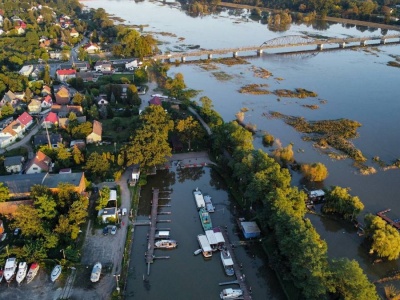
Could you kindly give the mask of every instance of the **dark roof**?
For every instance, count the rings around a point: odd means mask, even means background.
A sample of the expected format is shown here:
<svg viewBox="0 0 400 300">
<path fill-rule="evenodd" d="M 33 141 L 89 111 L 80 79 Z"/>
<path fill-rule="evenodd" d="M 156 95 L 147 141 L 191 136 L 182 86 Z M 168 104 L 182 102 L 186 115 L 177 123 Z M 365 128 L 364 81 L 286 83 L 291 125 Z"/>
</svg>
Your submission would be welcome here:
<svg viewBox="0 0 400 300">
<path fill-rule="evenodd" d="M 47 174 L 47 175 L 44 180 L 44 185 L 50 188 L 56 188 L 59 184 L 60 183 L 69 183 L 75 186 L 79 186 L 81 179 L 84 174 L 85 173 L 81 172 L 79 173 L 59 174 Z"/>
<path fill-rule="evenodd" d="M 33 174 L 17 174 L 4 176 L 0 176 L 0 181 L 4 183 L 4 185 L 8 187 L 10 194 L 25 194 L 30 193 L 30 190 L 32 186 L 38 184 L 42 184 L 44 178 L 46 174 L 47 173 L 37 173 Z"/>
<path fill-rule="evenodd" d="M 35 135 L 34 138 L 34 145 L 35 147 L 43 145 L 47 145 L 48 143 L 47 135 L 43 135 Z M 62 136 L 59 134 L 51 134 L 50 137 L 50 143 L 53 145 L 57 144 L 62 142 Z"/>
<path fill-rule="evenodd" d="M 5 167 L 9 166 L 13 166 L 18 165 L 22 163 L 23 156 L 14 156 L 10 157 L 6 157 L 4 161 L 4 165 Z"/>
</svg>

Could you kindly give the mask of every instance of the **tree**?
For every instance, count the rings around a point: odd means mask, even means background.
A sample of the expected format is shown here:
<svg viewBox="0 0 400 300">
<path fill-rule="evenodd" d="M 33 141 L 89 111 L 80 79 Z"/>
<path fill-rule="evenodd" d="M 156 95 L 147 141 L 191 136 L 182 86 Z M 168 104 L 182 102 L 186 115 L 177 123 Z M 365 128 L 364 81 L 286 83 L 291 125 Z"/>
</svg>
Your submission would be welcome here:
<svg viewBox="0 0 400 300">
<path fill-rule="evenodd" d="M 197 120 L 194 120 L 192 116 L 187 117 L 189 118 L 179 120 L 176 125 L 176 129 L 179 133 L 180 136 L 183 141 L 188 143 L 188 150 L 192 149 L 191 148 L 191 141 L 194 139 L 200 139 L 204 136 L 204 132 L 202 128 Z"/>
<path fill-rule="evenodd" d="M 1 108 L 1 117 L 6 118 L 4 117 L 11 116 L 13 115 L 15 111 L 11 104 L 7 103 Z"/>
<path fill-rule="evenodd" d="M 127 90 L 127 103 L 132 105 L 139 106 L 140 106 L 141 102 L 141 100 L 138 94 L 137 88 L 135 85 L 131 84 L 129 84 Z"/>
<path fill-rule="evenodd" d="M 312 164 L 304 164 L 301 166 L 301 170 L 305 178 L 306 178 L 311 181 L 322 181 L 327 178 L 328 175 L 328 171 L 325 165 L 321 163 L 314 163 Z"/>
<path fill-rule="evenodd" d="M 365 229 L 368 236 L 371 240 L 371 245 L 370 252 L 371 254 L 375 252 L 379 257 L 387 258 L 389 260 L 394 260 L 400 258 L 400 234 L 397 229 L 379 217 L 369 214 L 365 218 L 366 227 Z"/>
<path fill-rule="evenodd" d="M 6 186 L 5 186 L 3 182 L 0 182 L 0 202 L 4 202 L 8 200 L 9 200 L 10 197 L 9 192 L 9 188 Z"/>
<path fill-rule="evenodd" d="M 359 265 L 357 261 L 344 258 L 340 259 L 334 260 L 330 263 L 330 277 L 328 281 L 330 291 L 340 296 L 340 299 L 355 300 L 377 300 L 381 298 L 378 295 L 375 287 L 368 279 Z"/>
<path fill-rule="evenodd" d="M 350 188 L 344 188 L 335 186 L 326 194 L 325 198 L 325 202 L 323 208 L 323 213 L 337 213 L 341 215 L 346 219 L 353 219 L 364 209 L 364 205 L 357 196 L 352 196 L 348 193 Z"/>
<path fill-rule="evenodd" d="M 288 163 L 292 162 L 294 159 L 294 153 L 292 147 L 293 147 L 292 144 L 290 144 L 286 147 L 282 147 L 275 150 L 274 153 L 275 157 L 278 159 L 285 165 Z"/>
<path fill-rule="evenodd" d="M 40 218 L 45 219 L 51 220 L 52 219 L 57 215 L 56 207 L 57 205 L 52 195 L 46 194 L 42 194 L 44 195 L 39 196 L 34 199 L 34 205 Z"/>
<path fill-rule="evenodd" d="M 84 98 L 84 96 L 80 93 L 76 93 L 73 98 L 73 104 L 76 105 L 81 105 Z"/>
<path fill-rule="evenodd" d="M 108 160 L 104 160 L 102 156 L 98 153 L 96 152 L 92 152 L 87 159 L 86 164 L 83 168 L 94 176 L 97 177 L 104 178 L 110 168 L 110 164 Z"/>
<path fill-rule="evenodd" d="M 84 157 L 82 153 L 77 145 L 74 145 L 73 149 L 72 150 L 72 156 L 74 161 L 76 165 L 80 165 L 83 161 L 84 163 Z"/>
<path fill-rule="evenodd" d="M 99 198 L 98 198 L 96 203 L 97 205 L 95 209 L 99 211 L 100 210 L 107 206 L 110 196 L 110 188 L 106 186 L 100 190 L 100 194 Z"/>
<path fill-rule="evenodd" d="M 168 78 L 166 82 L 165 87 L 167 89 L 170 96 L 179 99 L 182 94 L 184 89 L 186 88 L 186 83 L 185 85 L 183 74 L 179 73 L 178 73 L 174 76 L 173 80 L 172 78 Z"/>
<path fill-rule="evenodd" d="M 88 112 L 89 116 L 93 119 L 98 119 L 99 117 L 99 113 L 96 105 L 94 103 L 90 108 L 90 110 Z"/>
<path fill-rule="evenodd" d="M 20 228 L 23 233 L 26 237 L 36 237 L 42 235 L 44 231 L 43 224 L 40 218 L 37 210 L 29 205 L 20 205 L 17 209 L 14 214 L 14 223 L 13 221 L 14 226 Z"/>
<path fill-rule="evenodd" d="M 61 167 L 69 167 L 71 163 L 71 158 L 72 154 L 69 151 L 65 146 L 64 144 L 59 143 L 57 149 L 57 160 Z"/>
<path fill-rule="evenodd" d="M 50 66 L 48 65 L 47 64 L 44 71 L 43 80 L 45 84 L 49 84 L 51 83 L 50 72 Z"/>
</svg>

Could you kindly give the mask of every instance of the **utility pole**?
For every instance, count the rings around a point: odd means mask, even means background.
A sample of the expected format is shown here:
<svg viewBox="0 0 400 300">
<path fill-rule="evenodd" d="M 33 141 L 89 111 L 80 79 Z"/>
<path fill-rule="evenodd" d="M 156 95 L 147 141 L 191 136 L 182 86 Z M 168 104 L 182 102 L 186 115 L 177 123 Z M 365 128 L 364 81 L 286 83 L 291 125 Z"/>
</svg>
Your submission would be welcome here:
<svg viewBox="0 0 400 300">
<path fill-rule="evenodd" d="M 120 292 L 119 281 L 120 274 L 117 274 L 113 275 L 116 279 L 117 286 L 116 289 L 118 292 L 119 293 Z"/>
</svg>

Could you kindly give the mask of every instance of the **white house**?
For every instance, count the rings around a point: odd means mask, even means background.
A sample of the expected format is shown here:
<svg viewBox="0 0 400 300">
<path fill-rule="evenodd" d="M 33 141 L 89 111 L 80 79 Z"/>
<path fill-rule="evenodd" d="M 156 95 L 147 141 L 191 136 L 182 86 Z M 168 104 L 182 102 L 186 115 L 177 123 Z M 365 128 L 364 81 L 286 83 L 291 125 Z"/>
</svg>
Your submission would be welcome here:
<svg viewBox="0 0 400 300">
<path fill-rule="evenodd" d="M 112 70 L 112 64 L 110 62 L 98 61 L 97 61 L 94 67 L 95 71 L 98 72 L 111 72 Z"/>
<path fill-rule="evenodd" d="M 138 69 L 141 64 L 142 66 L 142 62 L 139 62 L 138 59 L 133 59 L 135 60 L 125 63 L 125 67 L 127 70 L 131 70 L 132 71 L 136 69 L 137 67 Z"/>
<path fill-rule="evenodd" d="M 109 208 L 104 208 L 104 209 L 99 211 L 100 216 L 101 214 L 102 222 L 104 223 L 108 223 L 108 219 L 111 218 L 116 218 L 117 216 L 117 212 L 116 207 L 111 207 Z"/>
<path fill-rule="evenodd" d="M 27 77 L 32 73 L 34 69 L 33 65 L 24 65 L 19 72 L 20 75 L 27 76 Z"/>
<path fill-rule="evenodd" d="M 25 169 L 25 173 L 27 174 L 31 174 L 51 171 L 51 159 L 41 151 L 38 151 L 35 157 L 32 158 L 28 163 Z"/>
<path fill-rule="evenodd" d="M 10 173 L 17 173 L 21 172 L 22 168 L 22 164 L 24 160 L 24 157 L 22 156 L 13 156 L 11 157 L 6 157 L 4 161 L 4 165 L 7 172 Z"/>
<path fill-rule="evenodd" d="M 100 47 L 98 45 L 93 43 L 88 43 L 90 44 L 86 44 L 83 48 L 87 53 L 95 53 L 99 51 L 100 51 Z"/>
</svg>

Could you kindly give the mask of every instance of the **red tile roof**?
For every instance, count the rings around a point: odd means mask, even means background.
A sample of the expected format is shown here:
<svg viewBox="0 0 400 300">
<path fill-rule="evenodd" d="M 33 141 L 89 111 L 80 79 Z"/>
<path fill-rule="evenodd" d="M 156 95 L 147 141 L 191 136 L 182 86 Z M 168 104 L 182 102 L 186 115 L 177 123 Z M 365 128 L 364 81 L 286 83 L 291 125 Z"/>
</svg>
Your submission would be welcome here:
<svg viewBox="0 0 400 300">
<path fill-rule="evenodd" d="M 58 115 L 56 113 L 52 112 L 50 112 L 45 119 L 45 122 L 50 122 L 54 124 L 58 122 Z"/>
<path fill-rule="evenodd" d="M 149 102 L 150 105 L 161 105 L 162 103 L 161 98 L 160 98 L 156 96 L 152 98 Z"/>
<path fill-rule="evenodd" d="M 57 70 L 57 75 L 72 75 L 76 74 L 76 70 L 72 69 L 64 69 L 62 70 Z"/>
<path fill-rule="evenodd" d="M 18 121 L 25 126 L 30 123 L 33 119 L 27 112 L 25 112 L 17 118 Z"/>
</svg>

